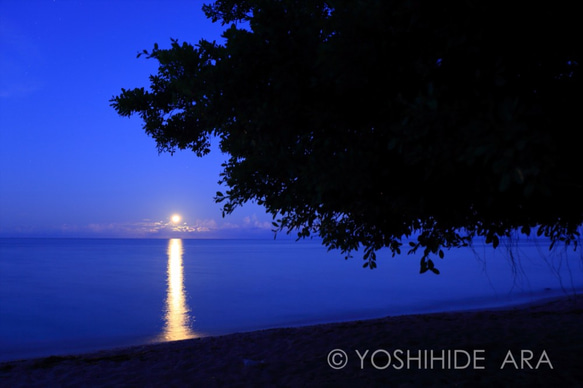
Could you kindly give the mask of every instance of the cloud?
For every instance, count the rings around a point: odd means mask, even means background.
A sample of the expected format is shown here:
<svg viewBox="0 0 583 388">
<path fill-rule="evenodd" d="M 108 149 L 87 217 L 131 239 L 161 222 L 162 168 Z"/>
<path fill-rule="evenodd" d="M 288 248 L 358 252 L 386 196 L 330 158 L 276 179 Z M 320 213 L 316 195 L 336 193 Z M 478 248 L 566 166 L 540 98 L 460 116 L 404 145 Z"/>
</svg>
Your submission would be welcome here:
<svg viewBox="0 0 583 388">
<path fill-rule="evenodd" d="M 243 218 L 243 227 L 248 228 L 250 227 L 258 229 L 266 229 L 270 230 L 273 229 L 273 225 L 270 222 L 266 221 L 260 221 L 254 213 L 252 216 L 247 216 Z"/>
<path fill-rule="evenodd" d="M 211 232 L 219 229 L 215 220 L 197 220 L 190 224 L 185 222 L 177 224 L 167 221 L 161 221 L 143 220 L 138 222 L 126 223 L 90 224 L 85 227 L 76 228 L 74 232 L 85 232 L 97 235 L 109 235 L 119 237 L 133 237 L 137 238 L 152 237 L 169 237 L 177 235 L 191 235 Z M 70 226 L 66 225 L 62 227 L 62 232 L 73 231 Z"/>
<path fill-rule="evenodd" d="M 58 235 L 65 236 L 69 235 L 79 237 L 103 237 L 126 238 L 169 238 L 173 237 L 184 238 L 226 238 L 264 232 L 270 232 L 266 237 L 271 235 L 271 224 L 267 222 L 262 222 L 255 215 L 244 218 L 241 223 L 226 222 L 219 224 L 215 219 L 197 219 L 193 221 L 176 224 L 170 221 L 162 221 L 144 220 L 136 222 L 122 223 L 93 223 L 83 226 L 65 224 L 58 228 Z"/>
<path fill-rule="evenodd" d="M 51 227 L 6 227 L 0 228 L 0 237 L 63 237 L 86 238 L 264 238 L 273 238 L 272 226 L 270 222 L 260 220 L 256 215 L 245 217 L 240 222 L 218 222 L 214 219 L 197 219 L 187 222 L 175 223 L 165 220 L 152 220 L 148 219 L 132 222 L 91 223 L 83 225 L 71 224 L 63 224 Z"/>
<path fill-rule="evenodd" d="M 175 225 L 165 225 L 165 227 L 169 227 L 171 231 L 175 232 L 190 233 L 201 233 L 213 231 L 218 229 L 218 226 L 215 220 L 209 219 L 211 220 L 196 220 L 193 225 L 190 225 L 185 222 L 183 224 Z"/>
</svg>

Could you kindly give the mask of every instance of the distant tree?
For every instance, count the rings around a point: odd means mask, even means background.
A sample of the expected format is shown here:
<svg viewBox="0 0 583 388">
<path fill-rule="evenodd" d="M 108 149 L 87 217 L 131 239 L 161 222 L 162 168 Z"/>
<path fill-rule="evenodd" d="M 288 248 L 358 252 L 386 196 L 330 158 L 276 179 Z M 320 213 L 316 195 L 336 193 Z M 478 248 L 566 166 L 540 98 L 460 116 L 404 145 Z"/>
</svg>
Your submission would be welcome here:
<svg viewBox="0 0 583 388">
<path fill-rule="evenodd" d="M 223 216 L 247 201 L 256 201 L 274 216 L 275 231 L 297 232 L 299 238 L 320 235 L 325 245 L 348 255 L 363 246 L 364 267 L 376 268 L 376 252 L 387 246 L 395 255 L 410 238 L 409 253 L 421 251 L 421 271 L 437 271 L 431 257 L 444 255 L 443 249 L 468 245 L 477 235 L 496 248 L 500 238 L 519 232 L 546 236 L 552 246 L 559 241 L 576 246 L 579 226 L 583 223 L 583 181 L 580 133 L 583 127 L 580 22 L 576 4 L 569 2 L 529 3 L 526 10 L 504 1 L 371 1 L 224 0 L 202 7 L 208 17 L 225 25 L 224 44 L 202 40 L 195 46 L 172 39 L 170 49 L 154 48 L 139 54 L 159 61 L 158 74 L 150 77 L 150 88 L 123 89 L 110 103 L 121 116 L 141 115 L 145 131 L 156 140 L 160 152 L 190 149 L 200 156 L 209 153 L 210 139 L 219 138 L 221 150 L 230 155 L 220 179 L 228 189 L 214 198 L 223 205 Z"/>
</svg>

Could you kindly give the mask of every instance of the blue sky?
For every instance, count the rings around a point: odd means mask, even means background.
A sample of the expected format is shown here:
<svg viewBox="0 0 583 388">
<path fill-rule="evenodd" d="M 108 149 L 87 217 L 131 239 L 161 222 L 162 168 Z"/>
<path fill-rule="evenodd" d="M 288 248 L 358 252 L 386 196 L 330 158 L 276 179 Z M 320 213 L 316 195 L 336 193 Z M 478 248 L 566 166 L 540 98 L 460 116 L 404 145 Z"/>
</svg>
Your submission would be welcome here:
<svg viewBox="0 0 583 388">
<path fill-rule="evenodd" d="M 0 0 L 0 161 L 0 237 L 23 236 L 100 237 L 271 237 L 271 217 L 259 206 L 248 204 L 223 219 L 219 206 L 212 199 L 216 191 L 226 189 L 218 185 L 221 164 L 226 158 L 215 146 L 210 155 L 200 158 L 188 151 L 159 155 L 154 141 L 143 132 L 140 117 L 122 118 L 109 106 L 109 100 L 123 88 L 148 87 L 148 75 L 156 73 L 158 62 L 135 57 L 137 53 L 158 43 L 162 47 L 170 47 L 170 37 L 196 44 L 200 39 L 219 40 L 223 27 L 206 19 L 201 9 L 204 1 L 118 0 Z M 170 217 L 177 213 L 183 217 L 179 224 L 172 223 Z"/>
</svg>

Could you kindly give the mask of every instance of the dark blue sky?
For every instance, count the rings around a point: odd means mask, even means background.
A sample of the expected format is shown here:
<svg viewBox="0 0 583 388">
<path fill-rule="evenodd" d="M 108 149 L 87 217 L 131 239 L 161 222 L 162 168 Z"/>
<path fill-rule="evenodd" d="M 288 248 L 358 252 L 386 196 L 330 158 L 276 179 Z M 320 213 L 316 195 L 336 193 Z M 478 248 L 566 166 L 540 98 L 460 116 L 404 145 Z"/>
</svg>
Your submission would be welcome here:
<svg viewBox="0 0 583 388">
<path fill-rule="evenodd" d="M 207 20 L 201 10 L 203 1 L 93 0 L 0 0 L 0 201 L 0 237 L 17 236 L 166 237 L 243 237 L 251 235 L 270 237 L 271 218 L 260 207 L 248 204 L 223 220 L 219 207 L 212 199 L 216 191 L 225 189 L 217 184 L 224 156 L 216 148 L 208 157 L 198 158 L 190 151 L 158 155 L 154 141 L 143 132 L 140 117 L 122 118 L 109 106 L 109 100 L 123 88 L 148 86 L 148 76 L 157 71 L 157 62 L 136 57 L 136 53 L 157 43 L 162 47 L 169 47 L 171 38 L 194 43 L 203 38 L 210 40 L 219 39 L 222 27 Z M 182 216 L 181 233 L 169 219 L 175 212 Z"/>
</svg>

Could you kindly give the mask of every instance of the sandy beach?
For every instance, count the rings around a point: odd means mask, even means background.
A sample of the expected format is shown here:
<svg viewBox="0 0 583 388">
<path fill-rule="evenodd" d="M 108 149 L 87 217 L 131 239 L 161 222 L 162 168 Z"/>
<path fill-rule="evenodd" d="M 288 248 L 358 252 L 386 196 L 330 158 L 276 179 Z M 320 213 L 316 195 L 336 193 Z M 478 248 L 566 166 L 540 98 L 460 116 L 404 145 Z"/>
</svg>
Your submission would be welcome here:
<svg viewBox="0 0 583 388">
<path fill-rule="evenodd" d="M 111 350 L 72 356 L 60 356 L 0 363 L 0 386 L 7 387 L 113 387 L 198 386 L 202 387 L 249 386 L 296 387 L 380 386 L 401 387 L 432 386 L 540 386 L 583 387 L 583 368 L 581 364 L 583 349 L 583 297 L 570 296 L 559 299 L 505 309 L 389 317 L 380 319 L 294 328 L 283 328 Z"/>
</svg>

